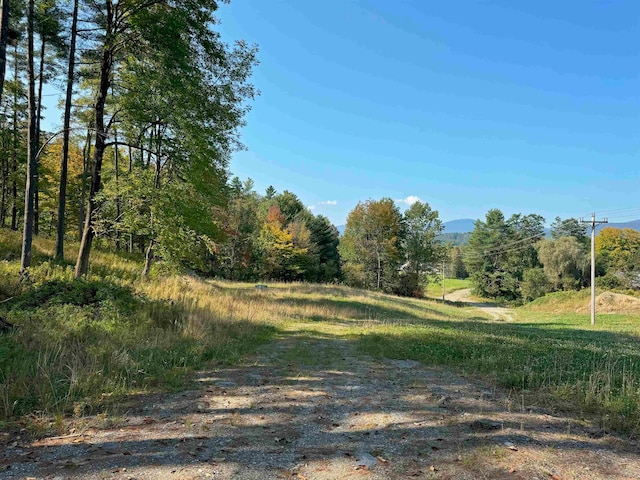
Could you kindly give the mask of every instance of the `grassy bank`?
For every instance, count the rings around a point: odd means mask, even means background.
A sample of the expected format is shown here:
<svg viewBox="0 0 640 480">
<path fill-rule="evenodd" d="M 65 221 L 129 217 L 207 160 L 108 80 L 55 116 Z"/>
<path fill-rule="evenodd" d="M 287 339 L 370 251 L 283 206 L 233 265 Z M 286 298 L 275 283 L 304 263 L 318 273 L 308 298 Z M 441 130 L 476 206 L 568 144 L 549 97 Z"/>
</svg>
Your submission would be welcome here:
<svg viewBox="0 0 640 480">
<path fill-rule="evenodd" d="M 190 372 L 208 362 L 233 363 L 260 344 L 273 338 L 277 328 L 267 321 L 256 321 L 249 311 L 234 309 L 232 294 L 221 295 L 218 289 L 201 281 L 182 277 L 159 277 L 148 283 L 139 282 L 141 262 L 138 257 L 97 252 L 92 257 L 92 272 L 86 280 L 74 281 L 71 262 L 59 264 L 50 259 L 53 249 L 52 241 L 36 240 L 34 262 L 28 280 L 19 281 L 19 236 L 3 232 L 0 248 L 0 287 L 0 300 L 14 297 L 0 304 L 0 316 L 18 327 L 11 332 L 0 335 L 0 419 L 7 420 L 34 413 L 53 414 L 96 412 L 109 408 L 129 393 L 161 389 L 173 389 L 183 387 Z"/>
</svg>

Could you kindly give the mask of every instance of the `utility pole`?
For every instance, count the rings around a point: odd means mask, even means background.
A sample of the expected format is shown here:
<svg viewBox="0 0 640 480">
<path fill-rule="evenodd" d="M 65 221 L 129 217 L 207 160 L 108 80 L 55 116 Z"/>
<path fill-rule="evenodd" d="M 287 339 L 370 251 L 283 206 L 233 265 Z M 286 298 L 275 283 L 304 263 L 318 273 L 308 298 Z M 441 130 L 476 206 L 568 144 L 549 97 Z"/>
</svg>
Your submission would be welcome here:
<svg viewBox="0 0 640 480">
<path fill-rule="evenodd" d="M 595 325 L 595 314 L 596 310 L 595 291 L 595 230 L 597 225 L 609 223 L 607 217 L 602 220 L 597 221 L 595 217 L 595 213 L 592 213 L 592 217 L 590 222 L 585 222 L 581 217 L 580 222 L 584 224 L 591 224 L 591 326 Z"/>
</svg>

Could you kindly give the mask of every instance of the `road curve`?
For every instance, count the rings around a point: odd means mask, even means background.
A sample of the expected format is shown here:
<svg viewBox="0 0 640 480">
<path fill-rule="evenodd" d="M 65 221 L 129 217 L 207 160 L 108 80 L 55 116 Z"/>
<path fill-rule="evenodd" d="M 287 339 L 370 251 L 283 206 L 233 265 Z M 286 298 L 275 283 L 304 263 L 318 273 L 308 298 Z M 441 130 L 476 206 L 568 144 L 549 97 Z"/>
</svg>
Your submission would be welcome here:
<svg viewBox="0 0 640 480">
<path fill-rule="evenodd" d="M 445 296 L 446 300 L 454 302 L 461 302 L 477 308 L 487 313 L 492 316 L 494 320 L 507 321 L 513 321 L 512 312 L 511 308 L 499 307 L 489 303 L 478 302 L 471 299 L 471 289 L 462 289 L 450 293 Z"/>
</svg>

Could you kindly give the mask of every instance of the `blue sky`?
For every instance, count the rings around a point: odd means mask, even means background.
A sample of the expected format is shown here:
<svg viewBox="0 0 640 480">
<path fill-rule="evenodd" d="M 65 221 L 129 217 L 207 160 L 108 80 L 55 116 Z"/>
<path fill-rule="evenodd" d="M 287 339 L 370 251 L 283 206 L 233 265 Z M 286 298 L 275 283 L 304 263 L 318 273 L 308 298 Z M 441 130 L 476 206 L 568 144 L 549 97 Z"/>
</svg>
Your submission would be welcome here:
<svg viewBox="0 0 640 480">
<path fill-rule="evenodd" d="M 248 150 L 235 155 L 230 170 L 242 178 L 251 177 L 260 191 L 272 184 L 279 191 L 290 189 L 314 210 L 340 225 L 358 201 L 386 196 L 396 199 L 419 197 L 438 210 L 444 220 L 482 217 L 489 208 L 500 208 L 506 213 L 542 213 L 549 222 L 557 215 L 564 217 L 640 206 L 640 1 L 524 1 L 326 0 L 322 2 L 299 0 L 236 0 L 220 7 L 221 31 L 228 41 L 241 38 L 259 45 L 259 65 L 252 80 L 262 93 L 255 101 L 242 135 Z"/>
</svg>

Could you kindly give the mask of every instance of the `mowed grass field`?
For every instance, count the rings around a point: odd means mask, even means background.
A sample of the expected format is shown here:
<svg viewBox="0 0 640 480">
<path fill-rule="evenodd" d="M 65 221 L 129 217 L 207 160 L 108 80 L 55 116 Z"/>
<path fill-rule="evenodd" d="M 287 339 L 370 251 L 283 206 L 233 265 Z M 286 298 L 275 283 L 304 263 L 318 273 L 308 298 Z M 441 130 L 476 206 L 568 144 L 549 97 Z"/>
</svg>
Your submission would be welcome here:
<svg viewBox="0 0 640 480">
<path fill-rule="evenodd" d="M 11 238 L 3 234 L 0 244 L 0 301 L 13 297 L 0 305 L 0 316 L 18 326 L 11 333 L 0 334 L 0 420 L 10 422 L 26 418 L 111 412 L 131 393 L 182 389 L 188 385 L 192 371 L 241 362 L 245 356 L 293 331 L 304 329 L 305 334 L 354 342 L 359 353 L 377 358 L 414 359 L 429 365 L 448 368 L 512 392 L 515 398 L 554 410 L 569 411 L 597 421 L 604 428 L 640 436 L 640 315 L 607 315 L 592 328 L 587 314 L 554 313 L 552 307 L 521 308 L 515 311 L 515 322 L 495 322 L 475 308 L 426 300 L 402 298 L 340 286 L 269 283 L 267 289 L 254 289 L 254 285 L 157 273 L 150 282 L 140 282 L 141 258 L 102 252 L 93 257 L 92 275 L 84 281 L 72 281 L 72 263 L 58 264 L 51 260 L 53 243 L 41 240 L 36 241 L 37 256 L 29 281 L 18 283 L 18 236 Z M 313 354 L 299 357 L 314 362 Z"/>
<path fill-rule="evenodd" d="M 469 279 L 445 279 L 445 294 L 451 293 L 455 291 L 464 289 L 473 287 L 472 286 Z M 425 294 L 427 298 L 442 298 L 442 283 L 430 282 L 427 287 Z"/>
</svg>

